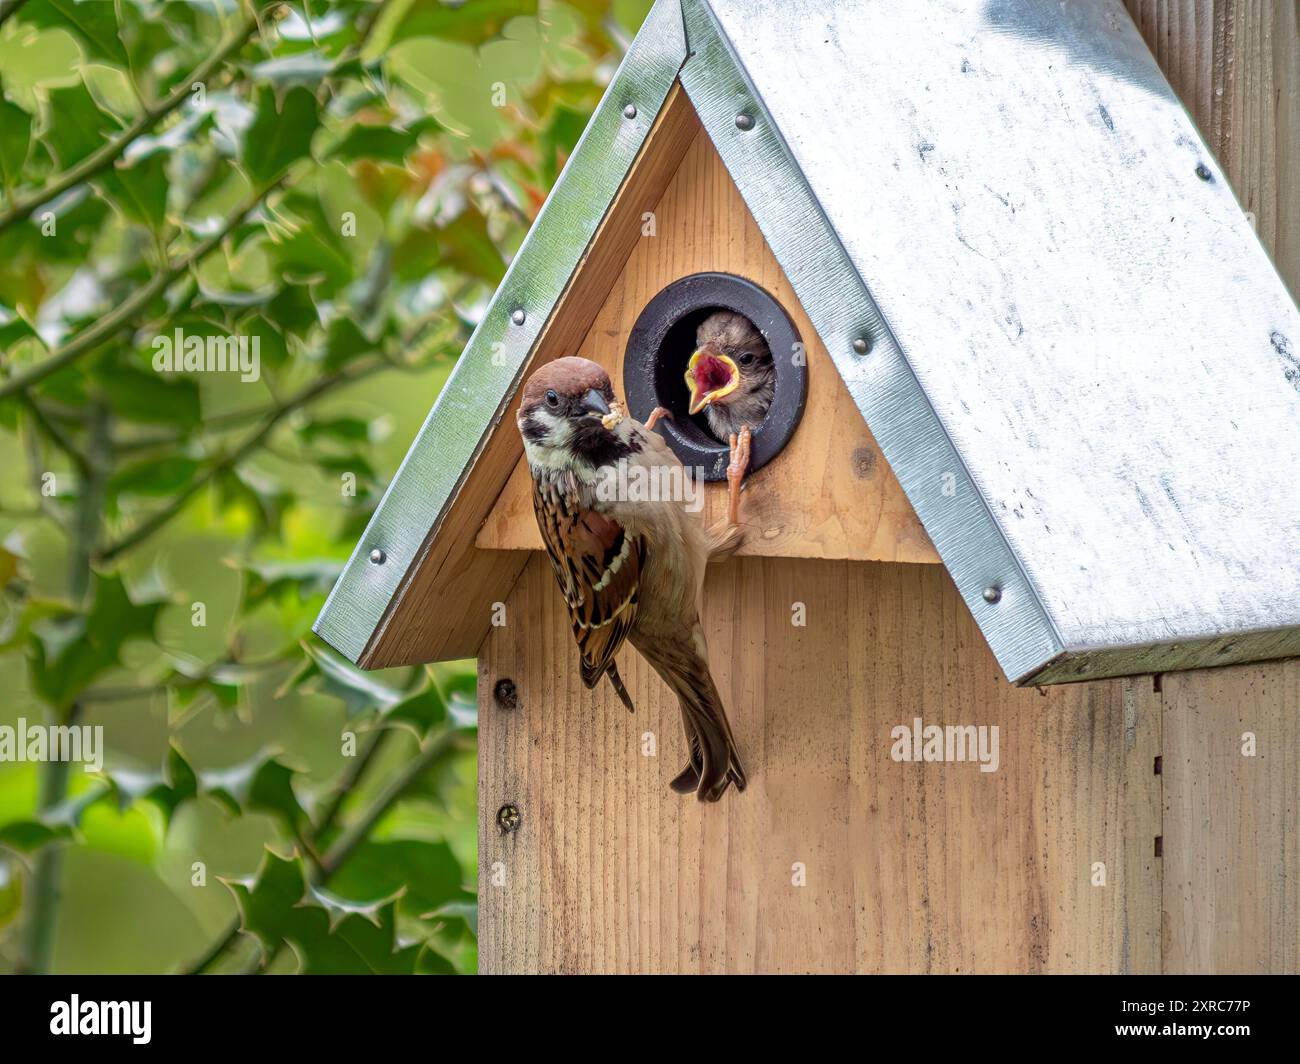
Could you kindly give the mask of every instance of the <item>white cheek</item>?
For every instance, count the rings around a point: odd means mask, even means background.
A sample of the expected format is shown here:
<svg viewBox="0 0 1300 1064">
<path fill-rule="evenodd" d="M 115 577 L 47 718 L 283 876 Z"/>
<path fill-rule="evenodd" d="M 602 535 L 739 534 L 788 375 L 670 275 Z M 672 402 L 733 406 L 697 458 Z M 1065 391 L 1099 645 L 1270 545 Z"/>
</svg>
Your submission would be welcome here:
<svg viewBox="0 0 1300 1064">
<path fill-rule="evenodd" d="M 534 441 L 525 438 L 525 448 L 530 464 L 544 468 L 563 468 L 572 461 L 565 447 L 573 437 L 573 429 L 567 418 L 552 413 L 542 408 L 532 415 L 534 421 L 544 428 L 545 434 L 540 440 Z"/>
</svg>

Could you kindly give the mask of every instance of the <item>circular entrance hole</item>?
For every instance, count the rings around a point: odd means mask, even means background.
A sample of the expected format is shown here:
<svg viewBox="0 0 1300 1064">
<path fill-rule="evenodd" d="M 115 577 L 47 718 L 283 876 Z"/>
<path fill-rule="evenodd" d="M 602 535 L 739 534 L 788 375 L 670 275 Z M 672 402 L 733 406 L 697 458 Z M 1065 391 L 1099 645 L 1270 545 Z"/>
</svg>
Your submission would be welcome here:
<svg viewBox="0 0 1300 1064">
<path fill-rule="evenodd" d="M 660 291 L 643 309 L 631 332 L 624 362 L 624 389 L 630 414 L 643 423 L 657 405 L 668 409 L 674 417 L 659 422 L 664 437 L 683 464 L 707 481 L 723 480 L 729 459 L 728 443 L 714 438 L 703 412 L 691 417 L 685 373 L 695 347 L 696 329 L 709 315 L 721 309 L 736 312 L 749 319 L 768 344 L 776 371 L 775 392 L 766 416 L 752 426 L 750 471 L 759 469 L 777 455 L 792 436 L 801 417 L 807 393 L 807 359 L 799 336 L 789 316 L 773 297 L 757 285 L 741 277 L 723 273 L 699 273 L 677 280 Z"/>
</svg>

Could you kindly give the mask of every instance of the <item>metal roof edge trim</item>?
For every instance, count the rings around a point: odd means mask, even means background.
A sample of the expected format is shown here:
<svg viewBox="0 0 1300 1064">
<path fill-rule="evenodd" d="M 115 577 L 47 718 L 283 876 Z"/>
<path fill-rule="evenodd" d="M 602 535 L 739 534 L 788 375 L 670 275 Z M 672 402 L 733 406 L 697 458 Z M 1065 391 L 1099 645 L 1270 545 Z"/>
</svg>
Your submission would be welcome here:
<svg viewBox="0 0 1300 1064">
<path fill-rule="evenodd" d="M 399 596 L 453 502 L 474 461 L 513 396 L 534 347 L 631 168 L 687 56 L 680 0 L 656 0 L 492 299 L 321 610 L 312 631 L 356 664 L 383 628 L 391 604 Z"/>
<path fill-rule="evenodd" d="M 1270 628 L 1241 632 L 1233 632 L 1191 640 L 1158 642 L 1121 648 L 1110 646 L 1074 648 L 1066 655 L 1017 682 L 1027 686 L 1089 681 L 1116 677 L 1221 667 L 1288 658 L 1300 657 L 1300 630 L 1293 628 Z"/>
<path fill-rule="evenodd" d="M 682 0 L 689 54 L 679 78 L 765 238 L 786 275 L 1006 676 L 1015 682 L 1035 673 L 1065 653 L 1064 643 L 1032 583 L 955 448 L 901 348 L 816 199 L 706 0 Z M 867 352 L 856 353 L 854 343 L 866 339 Z"/>
</svg>

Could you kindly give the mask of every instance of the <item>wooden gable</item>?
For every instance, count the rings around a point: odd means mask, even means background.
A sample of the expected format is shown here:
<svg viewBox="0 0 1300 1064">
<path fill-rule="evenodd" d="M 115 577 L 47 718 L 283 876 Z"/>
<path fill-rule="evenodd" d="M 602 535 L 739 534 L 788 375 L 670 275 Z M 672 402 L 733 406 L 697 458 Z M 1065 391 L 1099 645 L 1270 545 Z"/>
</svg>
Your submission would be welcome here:
<svg viewBox="0 0 1300 1064">
<path fill-rule="evenodd" d="M 605 366 L 621 393 L 622 362 L 629 331 L 643 305 L 672 280 L 706 270 L 734 273 L 758 283 L 782 304 L 807 344 L 810 388 L 804 417 L 789 446 L 748 483 L 741 515 L 748 532 L 742 555 L 938 563 L 938 556 L 685 95 L 674 86 L 631 173 L 537 345 L 526 372 L 562 355 L 579 354 Z M 360 663 L 367 669 L 474 655 L 488 632 L 493 603 L 503 601 L 533 550 L 541 550 L 515 418 L 518 396 L 512 396 L 450 509 L 394 601 Z M 725 484 L 706 485 L 706 520 L 716 519 L 725 504 Z M 653 235 L 647 235 L 646 214 L 654 214 Z"/>
</svg>

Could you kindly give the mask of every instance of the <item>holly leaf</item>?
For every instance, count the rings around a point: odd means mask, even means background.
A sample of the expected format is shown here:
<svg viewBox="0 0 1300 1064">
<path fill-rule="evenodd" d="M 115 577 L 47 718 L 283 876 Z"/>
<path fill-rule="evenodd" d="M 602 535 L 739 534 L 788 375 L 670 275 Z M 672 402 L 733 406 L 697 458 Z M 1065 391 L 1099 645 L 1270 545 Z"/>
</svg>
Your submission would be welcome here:
<svg viewBox="0 0 1300 1064">
<path fill-rule="evenodd" d="M 104 144 L 110 135 L 120 130 L 120 125 L 116 120 L 101 110 L 84 84 L 79 81 L 73 85 L 50 89 L 48 93 L 49 108 L 45 131 L 42 138 L 49 148 L 59 166 L 65 170 Z"/>
<path fill-rule="evenodd" d="M 7 187 L 16 187 L 19 183 L 30 146 L 32 121 L 31 115 L 0 95 L 0 183 Z"/>
<path fill-rule="evenodd" d="M 430 913 L 451 902 L 472 902 L 475 896 L 464 888 L 464 873 L 452 850 L 445 842 L 410 839 L 362 842 L 330 881 L 331 890 L 344 897 L 360 899 L 390 896 L 405 888 L 400 900 L 403 911 L 417 917 Z"/>
<path fill-rule="evenodd" d="M 428 116 L 403 130 L 384 125 L 356 125 L 350 128 L 346 134 L 329 152 L 330 157 L 350 162 L 364 159 L 401 165 L 417 146 L 422 135 L 443 129 L 436 119 Z"/>
<path fill-rule="evenodd" d="M 282 687 L 280 693 L 290 689 L 297 689 L 330 695 L 339 698 L 344 704 L 350 718 L 369 710 L 394 706 L 404 699 L 404 693 L 382 683 L 329 650 L 304 643 L 303 648 L 308 658 L 303 665 Z"/>
<path fill-rule="evenodd" d="M 311 140 L 319 125 L 318 105 L 314 95 L 302 86 L 290 88 L 280 104 L 272 87 L 264 86 L 259 92 L 256 116 L 244 139 L 243 166 L 257 185 L 269 184 L 295 161 L 309 154 Z"/>
<path fill-rule="evenodd" d="M 165 223 L 169 184 L 163 155 L 151 155 L 128 169 L 110 168 L 98 177 L 98 184 L 115 204 L 131 219 L 156 231 L 161 229 Z"/>
<path fill-rule="evenodd" d="M 115 4 L 101 0 L 33 0 L 22 10 L 22 21 L 47 28 L 64 28 L 85 45 L 87 59 L 107 59 L 113 65 L 123 68 L 129 67 L 127 52 L 120 37 Z"/>
<path fill-rule="evenodd" d="M 242 931 L 255 936 L 267 957 L 283 944 L 289 945 L 298 956 L 303 974 L 412 974 L 419 970 L 425 950 L 420 944 L 398 948 L 396 929 L 396 899 L 392 896 L 359 904 L 334 897 L 333 893 L 309 888 L 300 857 L 281 857 L 268 849 L 256 877 L 227 881 L 239 908 Z"/>
<path fill-rule="evenodd" d="M 88 612 L 63 611 L 33 624 L 29 659 L 34 690 L 54 707 L 66 707 L 103 672 L 122 664 L 121 653 L 123 646 L 131 639 L 154 639 L 154 629 L 162 602 L 132 603 L 118 574 L 96 576 L 93 602 Z"/>
</svg>

